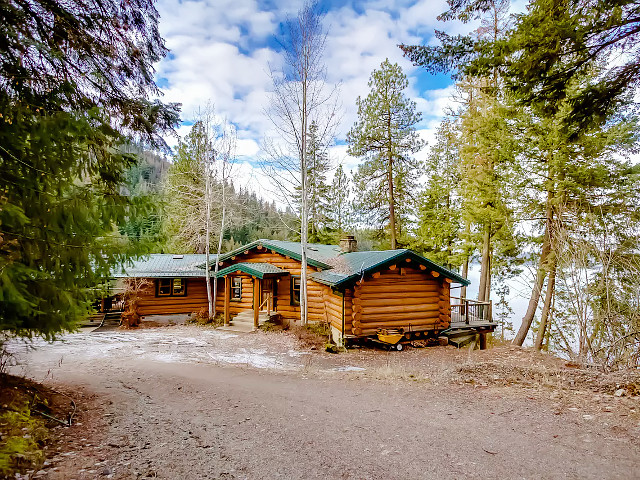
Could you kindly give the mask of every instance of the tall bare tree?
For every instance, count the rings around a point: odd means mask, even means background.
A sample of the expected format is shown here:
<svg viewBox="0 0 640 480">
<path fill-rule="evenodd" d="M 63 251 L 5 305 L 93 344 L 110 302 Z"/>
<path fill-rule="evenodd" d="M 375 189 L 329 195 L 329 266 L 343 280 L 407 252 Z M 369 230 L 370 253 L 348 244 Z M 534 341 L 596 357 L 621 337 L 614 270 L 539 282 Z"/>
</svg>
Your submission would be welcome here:
<svg viewBox="0 0 640 480">
<path fill-rule="evenodd" d="M 211 265 L 212 237 L 217 240 L 217 254 L 221 253 L 223 235 L 227 226 L 229 201 L 228 189 L 234 164 L 236 138 L 235 129 L 225 121 L 217 118 L 213 107 L 209 105 L 198 114 L 199 119 L 194 125 L 186 140 L 180 143 L 175 161 L 168 172 L 165 188 L 168 200 L 167 211 L 167 227 L 171 236 L 176 238 L 168 247 L 181 250 L 185 249 L 205 253 L 207 265 Z M 217 277 L 214 273 L 212 287 L 210 269 L 206 269 L 206 280 L 209 314 L 210 319 L 215 315 L 215 309 L 217 286 Z M 218 267 L 216 260 L 213 272 L 217 273 Z"/>
<path fill-rule="evenodd" d="M 284 63 L 282 71 L 272 70 L 273 90 L 270 107 L 267 113 L 276 130 L 278 138 L 265 140 L 266 157 L 263 163 L 263 170 L 273 181 L 280 194 L 292 205 L 297 195 L 300 202 L 301 283 L 300 302 L 302 324 L 307 324 L 307 242 L 309 218 L 309 195 L 308 160 L 310 128 L 313 123 L 318 128 L 315 132 L 318 143 L 326 145 L 332 140 L 337 121 L 336 86 L 327 88 L 326 69 L 323 59 L 326 35 L 322 25 L 322 19 L 317 2 L 306 2 L 295 17 L 287 20 L 280 43 L 284 54 Z"/>
</svg>

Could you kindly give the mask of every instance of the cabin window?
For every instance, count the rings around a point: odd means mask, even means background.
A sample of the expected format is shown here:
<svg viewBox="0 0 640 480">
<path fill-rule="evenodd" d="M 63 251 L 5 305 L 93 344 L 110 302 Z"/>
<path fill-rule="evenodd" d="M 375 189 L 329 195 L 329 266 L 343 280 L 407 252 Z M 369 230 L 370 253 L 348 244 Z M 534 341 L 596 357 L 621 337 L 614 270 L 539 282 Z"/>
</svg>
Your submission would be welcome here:
<svg viewBox="0 0 640 480">
<path fill-rule="evenodd" d="M 301 280 L 299 276 L 291 276 L 291 289 L 290 296 L 292 305 L 300 305 L 300 290 Z"/>
<path fill-rule="evenodd" d="M 231 300 L 241 301 L 242 287 L 242 281 L 241 277 L 232 277 L 231 280 Z"/>
<path fill-rule="evenodd" d="M 173 279 L 172 291 L 172 295 L 175 296 L 183 296 L 185 292 L 185 286 L 182 280 L 183 279 L 178 278 L 177 279 Z"/>
<path fill-rule="evenodd" d="M 186 296 L 186 284 L 183 278 L 168 278 L 166 279 L 158 279 L 157 284 L 157 296 Z"/>
</svg>

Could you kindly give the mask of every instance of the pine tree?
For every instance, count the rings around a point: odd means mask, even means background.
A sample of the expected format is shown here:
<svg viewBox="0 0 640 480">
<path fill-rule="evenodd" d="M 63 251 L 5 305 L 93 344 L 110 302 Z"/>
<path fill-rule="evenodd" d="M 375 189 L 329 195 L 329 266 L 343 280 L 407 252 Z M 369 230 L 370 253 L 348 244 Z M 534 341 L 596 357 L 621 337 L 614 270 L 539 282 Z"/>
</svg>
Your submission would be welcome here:
<svg viewBox="0 0 640 480">
<path fill-rule="evenodd" d="M 307 148 L 307 189 L 309 217 L 308 226 L 308 240 L 313 243 L 321 242 L 326 236 L 327 212 L 329 197 L 329 186 L 327 182 L 327 174 L 331 169 L 331 164 L 327 150 L 327 146 L 322 144 L 322 139 L 318 132 L 319 125 L 313 120 L 309 129 Z M 294 200 L 297 207 L 302 208 L 301 186 L 297 186 Z"/>
<path fill-rule="evenodd" d="M 435 46 L 401 45 L 403 51 L 415 64 L 423 66 L 433 73 L 452 72 L 456 78 L 485 76 L 499 68 L 509 90 L 516 94 L 521 105 L 534 106 L 551 117 L 563 109 L 562 125 L 576 136 L 596 125 L 604 125 L 640 82 L 640 64 L 637 60 L 640 50 L 640 19 L 636 0 L 531 0 L 527 7 L 527 13 L 516 17 L 516 22 L 506 36 L 496 39 L 476 38 L 462 35 L 452 36 L 436 31 L 440 44 Z M 450 9 L 438 17 L 445 21 L 458 20 L 466 23 L 489 13 L 500 1 L 461 0 L 448 2 Z M 585 75 L 591 76 L 595 67 L 601 70 L 596 80 L 580 86 L 579 80 Z"/>
<path fill-rule="evenodd" d="M 440 125 L 436 134 L 436 143 L 432 148 L 425 164 L 425 173 L 428 177 L 426 185 L 418 200 L 418 221 L 415 233 L 415 240 L 411 247 L 436 262 L 448 266 L 458 266 L 463 263 L 461 247 L 461 199 L 456 193 L 461 181 L 460 174 L 460 162 L 456 129 L 453 120 L 447 117 Z"/>
<path fill-rule="evenodd" d="M 333 180 L 330 188 L 329 203 L 327 211 L 328 223 L 330 229 L 334 231 L 333 242 L 338 241 L 343 235 L 349 231 L 351 224 L 351 209 L 350 194 L 351 190 L 349 178 L 344 171 L 342 164 L 339 164 L 335 172 Z"/>
<path fill-rule="evenodd" d="M 371 90 L 366 98 L 357 97 L 358 120 L 347 135 L 348 154 L 366 159 L 359 167 L 354 179 L 359 208 L 368 214 L 370 219 L 377 224 L 388 227 L 391 248 L 395 250 L 402 232 L 402 228 L 406 221 L 410 195 L 415 188 L 419 162 L 410 157 L 423 147 L 424 143 L 419 137 L 416 131 L 416 125 L 421 119 L 420 113 L 416 112 L 416 104 L 405 96 L 403 92 L 408 87 L 408 82 L 400 67 L 386 59 L 381 65 L 379 70 L 373 72 L 368 83 Z"/>
<path fill-rule="evenodd" d="M 204 126 L 201 122 L 195 122 L 184 141 L 180 141 L 172 164 L 168 171 L 164 186 L 164 196 L 166 200 L 164 229 L 168 241 L 167 248 L 169 252 L 192 253 L 204 253 L 206 241 L 205 225 L 206 227 L 207 207 L 205 198 L 206 164 L 204 158 L 210 148 Z"/>
<path fill-rule="evenodd" d="M 178 107 L 148 100 L 159 93 L 153 79 L 153 65 L 167 53 L 157 27 L 158 15 L 151 2 L 140 1 L 125 3 L 98 0 L 90 2 L 36 2 L 3 2 L 0 8 L 0 109 L 0 295 L 0 329 L 13 335 L 54 337 L 57 333 L 74 328 L 79 319 L 89 312 L 96 285 L 110 276 L 112 268 L 141 251 L 136 244 L 114 230 L 114 225 L 121 225 L 147 208 L 142 201 L 121 194 L 125 171 L 137 163 L 136 156 L 125 152 L 132 135 L 152 147 L 165 147 L 161 134 L 177 122 Z"/>
</svg>

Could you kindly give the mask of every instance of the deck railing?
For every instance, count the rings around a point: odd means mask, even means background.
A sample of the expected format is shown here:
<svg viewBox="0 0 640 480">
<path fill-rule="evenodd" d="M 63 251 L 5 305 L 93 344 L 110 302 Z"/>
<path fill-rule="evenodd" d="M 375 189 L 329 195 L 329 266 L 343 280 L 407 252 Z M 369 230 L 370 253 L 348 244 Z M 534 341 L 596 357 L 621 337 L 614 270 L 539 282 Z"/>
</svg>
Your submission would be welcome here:
<svg viewBox="0 0 640 480">
<path fill-rule="evenodd" d="M 475 324 L 492 323 L 492 301 L 484 302 L 463 298 L 451 297 L 451 324 L 464 324 L 471 325 Z"/>
</svg>

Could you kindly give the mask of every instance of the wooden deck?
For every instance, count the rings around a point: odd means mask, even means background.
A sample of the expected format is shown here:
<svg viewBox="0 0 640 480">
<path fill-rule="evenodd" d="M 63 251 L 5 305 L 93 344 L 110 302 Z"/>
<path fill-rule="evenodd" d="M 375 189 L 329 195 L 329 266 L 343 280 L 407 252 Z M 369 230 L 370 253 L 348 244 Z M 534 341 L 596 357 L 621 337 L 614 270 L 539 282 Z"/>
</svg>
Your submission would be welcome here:
<svg viewBox="0 0 640 480">
<path fill-rule="evenodd" d="M 492 302 L 481 302 L 474 300 L 463 298 L 459 298 L 451 297 L 451 322 L 449 330 L 472 329 L 479 331 L 494 331 L 497 325 L 492 320 Z"/>
</svg>

